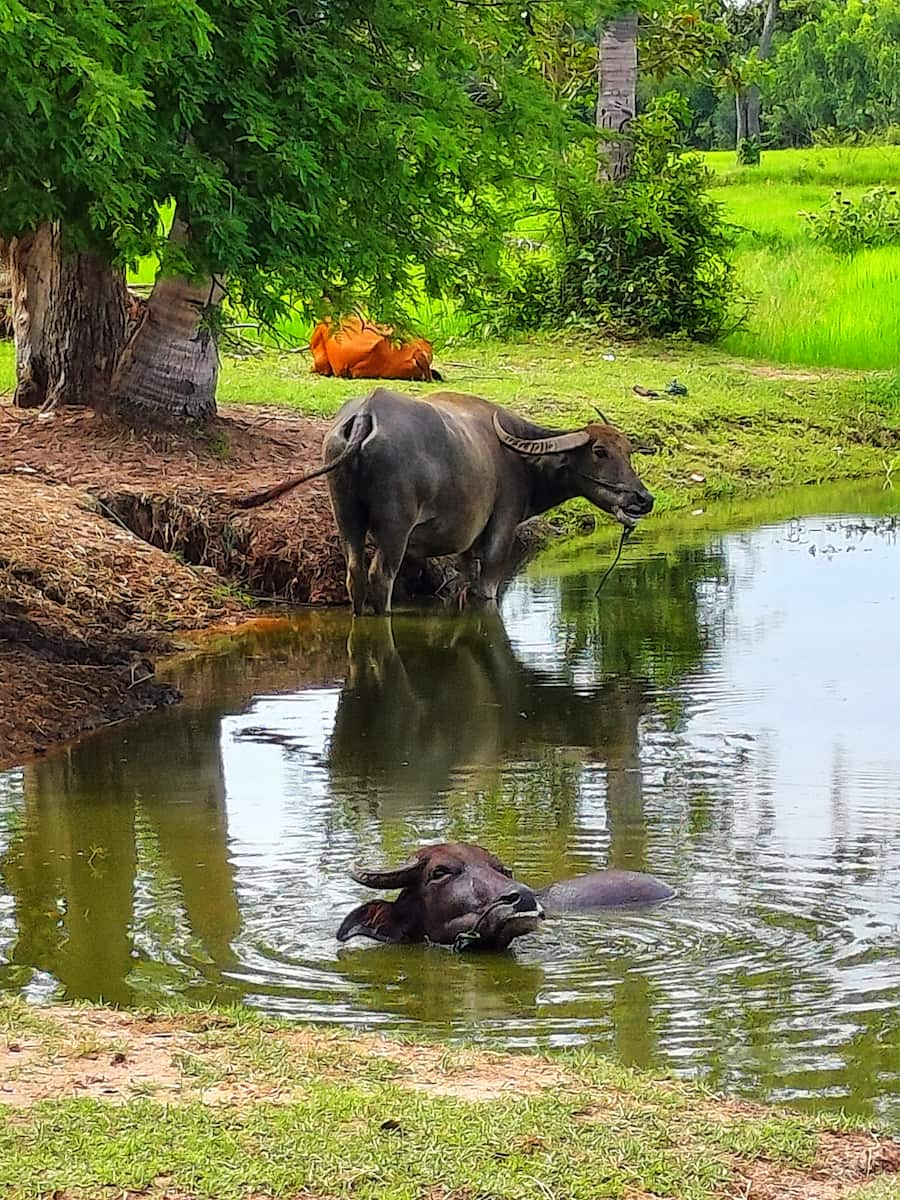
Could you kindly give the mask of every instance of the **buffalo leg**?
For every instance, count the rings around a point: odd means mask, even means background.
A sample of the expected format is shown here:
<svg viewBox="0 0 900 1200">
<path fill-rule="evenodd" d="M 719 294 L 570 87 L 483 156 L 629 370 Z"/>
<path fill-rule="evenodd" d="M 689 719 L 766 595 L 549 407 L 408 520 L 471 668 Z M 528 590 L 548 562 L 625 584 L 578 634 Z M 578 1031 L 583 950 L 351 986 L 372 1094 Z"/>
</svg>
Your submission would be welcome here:
<svg viewBox="0 0 900 1200">
<path fill-rule="evenodd" d="M 367 578 L 364 555 L 364 547 L 362 543 L 351 546 L 348 542 L 345 546 L 347 565 L 346 585 L 354 616 L 361 616 L 364 611 L 367 587 Z"/>
<path fill-rule="evenodd" d="M 405 553 L 405 540 L 402 549 L 394 545 L 386 547 L 378 545 L 368 574 L 368 597 L 375 615 L 384 615 L 390 612 L 394 585 L 398 573 Z"/>
<path fill-rule="evenodd" d="M 495 514 L 481 538 L 474 555 L 480 562 L 480 567 L 469 594 L 475 603 L 496 605 L 500 587 L 505 577 L 516 526 L 515 520 L 501 520 L 499 514 Z"/>
<path fill-rule="evenodd" d="M 371 533 L 376 549 L 369 571 L 368 582 L 368 599 L 376 616 L 390 613 L 395 580 L 405 556 L 408 543 L 416 518 L 414 514 L 404 510 L 406 506 L 394 505 L 388 512 L 381 514 L 382 518 L 377 527 L 372 528 Z"/>
<path fill-rule="evenodd" d="M 333 510 L 340 534 L 347 567 L 346 585 L 354 616 L 359 616 L 363 614 L 366 597 L 367 581 L 365 559 L 365 541 L 368 519 L 367 513 L 363 505 L 353 498 L 348 488 L 330 487 Z"/>
</svg>

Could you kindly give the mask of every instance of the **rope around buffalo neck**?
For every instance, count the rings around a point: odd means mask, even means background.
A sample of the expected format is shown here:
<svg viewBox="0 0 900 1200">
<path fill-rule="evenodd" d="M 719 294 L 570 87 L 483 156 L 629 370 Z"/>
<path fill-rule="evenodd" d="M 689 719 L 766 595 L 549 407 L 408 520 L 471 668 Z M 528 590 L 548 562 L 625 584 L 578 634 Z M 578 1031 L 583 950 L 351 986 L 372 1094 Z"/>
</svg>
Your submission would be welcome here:
<svg viewBox="0 0 900 1200">
<path fill-rule="evenodd" d="M 600 582 L 595 591 L 595 598 L 599 598 L 600 592 L 613 572 L 619 561 L 625 544 L 633 532 L 633 528 L 623 524 L 619 544 L 614 557 L 611 563 L 605 572 Z"/>
</svg>

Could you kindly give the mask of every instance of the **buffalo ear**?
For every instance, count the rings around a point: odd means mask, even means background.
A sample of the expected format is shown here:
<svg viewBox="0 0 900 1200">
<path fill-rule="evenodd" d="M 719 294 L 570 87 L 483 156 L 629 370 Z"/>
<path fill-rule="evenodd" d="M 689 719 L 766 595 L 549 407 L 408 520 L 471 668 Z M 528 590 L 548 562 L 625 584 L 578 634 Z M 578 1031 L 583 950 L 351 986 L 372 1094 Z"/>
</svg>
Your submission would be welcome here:
<svg viewBox="0 0 900 1200">
<path fill-rule="evenodd" d="M 344 942 L 355 936 L 368 937 L 381 942 L 394 943 L 406 940 L 406 928 L 403 922 L 398 919 L 395 903 L 379 899 L 364 903 L 350 912 L 344 919 L 336 933 L 337 941 Z"/>
<path fill-rule="evenodd" d="M 413 857 L 395 868 L 369 870 L 355 866 L 350 872 L 350 876 L 357 882 L 369 888 L 382 890 L 401 889 L 410 885 L 416 881 L 425 864 L 423 858 Z"/>
</svg>

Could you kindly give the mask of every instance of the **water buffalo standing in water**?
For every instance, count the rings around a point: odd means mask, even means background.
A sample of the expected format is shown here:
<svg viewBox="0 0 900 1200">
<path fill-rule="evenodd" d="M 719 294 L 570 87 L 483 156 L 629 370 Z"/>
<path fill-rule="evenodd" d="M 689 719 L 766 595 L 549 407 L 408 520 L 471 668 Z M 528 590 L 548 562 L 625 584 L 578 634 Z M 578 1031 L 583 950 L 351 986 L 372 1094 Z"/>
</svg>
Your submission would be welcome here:
<svg viewBox="0 0 900 1200">
<path fill-rule="evenodd" d="M 395 579 L 406 554 L 419 559 L 464 553 L 479 566 L 469 595 L 475 601 L 496 602 L 519 523 L 579 495 L 629 527 L 653 508 L 653 498 L 630 466 L 630 441 L 612 425 L 596 422 L 567 433 L 542 427 L 477 397 L 442 391 L 417 399 L 380 387 L 362 399 L 351 400 L 341 408 L 323 443 L 324 466 L 245 497 L 236 503 L 244 509 L 268 502 L 315 476 L 328 473 L 332 504 L 347 563 L 347 586 L 354 614 L 362 614 L 367 599 L 376 614 L 389 612 Z M 376 551 L 367 577 L 364 552 L 367 535 Z"/>
<path fill-rule="evenodd" d="M 511 871 L 483 847 L 460 843 L 446 843 L 422 847 L 406 862 L 394 869 L 354 871 L 353 878 L 369 888 L 402 889 L 396 901 L 378 899 L 366 902 L 349 913 L 336 933 L 341 942 L 359 935 L 390 943 L 434 943 L 458 948 L 505 950 L 514 938 L 535 930 L 548 912 L 553 913 L 659 902 L 673 897 L 673 888 L 650 876 L 630 871 L 610 870 L 597 872 L 536 891 L 514 878 Z"/>
</svg>

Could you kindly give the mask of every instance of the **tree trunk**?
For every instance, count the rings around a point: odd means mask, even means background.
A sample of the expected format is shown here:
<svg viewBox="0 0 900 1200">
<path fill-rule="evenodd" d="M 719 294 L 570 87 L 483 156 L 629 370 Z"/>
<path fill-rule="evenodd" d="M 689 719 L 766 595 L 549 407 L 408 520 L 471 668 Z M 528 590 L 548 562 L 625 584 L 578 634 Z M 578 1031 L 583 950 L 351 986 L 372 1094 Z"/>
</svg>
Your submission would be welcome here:
<svg viewBox="0 0 900 1200">
<path fill-rule="evenodd" d="M 9 265 L 9 246 L 0 238 L 0 339 L 12 338 L 12 320 L 11 279 Z"/>
<path fill-rule="evenodd" d="M 624 179 L 630 172 L 633 146 L 626 130 L 636 114 L 637 58 L 637 13 L 633 12 L 623 17 L 610 21 L 606 26 L 598 48 L 598 95 L 596 111 L 596 127 L 612 134 L 603 144 L 597 178 L 606 182 Z"/>
<path fill-rule="evenodd" d="M 32 233 L 12 240 L 9 257 L 17 384 L 13 403 L 24 408 L 77 404 L 95 408 L 103 406 L 125 335 L 127 294 L 122 273 L 110 269 L 99 256 L 89 253 L 64 254 L 60 225 L 45 223 Z"/>
<path fill-rule="evenodd" d="M 735 91 L 736 127 L 736 149 L 740 150 L 741 143 L 747 138 L 747 92 L 743 90 Z"/>
<path fill-rule="evenodd" d="M 111 390 L 112 403 L 120 414 L 129 419 L 142 418 L 161 421 L 208 420 L 216 413 L 215 397 L 219 363 L 215 320 L 224 292 L 218 283 L 208 278 L 192 280 L 177 276 L 161 276 L 156 282 L 141 319 L 122 353 Z M 177 214 L 170 237 L 174 241 L 184 241 L 190 236 L 186 224 Z"/>
<path fill-rule="evenodd" d="M 757 52 L 758 59 L 764 62 L 770 55 L 775 26 L 778 14 L 779 0 L 768 0 Z M 746 136 L 759 140 L 761 135 L 760 117 L 761 107 L 761 93 L 758 85 L 754 84 L 748 89 L 746 104 Z"/>
</svg>

